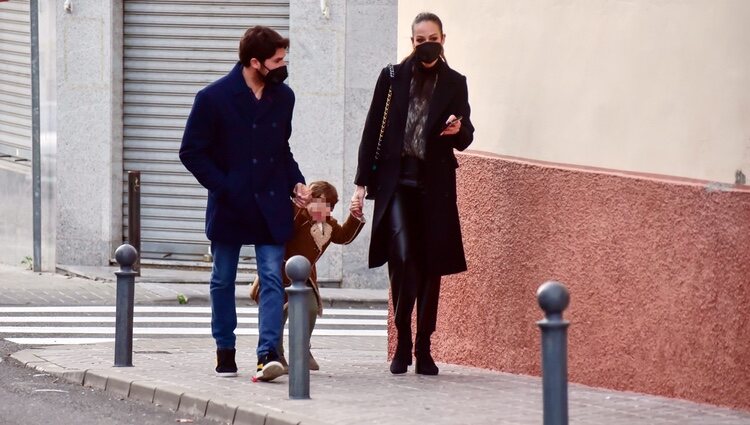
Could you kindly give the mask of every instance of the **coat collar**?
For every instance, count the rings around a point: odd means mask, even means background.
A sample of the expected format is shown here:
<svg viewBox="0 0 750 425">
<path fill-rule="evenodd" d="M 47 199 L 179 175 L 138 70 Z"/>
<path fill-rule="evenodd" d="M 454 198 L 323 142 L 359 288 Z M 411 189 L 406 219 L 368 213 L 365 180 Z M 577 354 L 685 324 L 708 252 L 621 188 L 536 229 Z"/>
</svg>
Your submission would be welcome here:
<svg viewBox="0 0 750 425">
<path fill-rule="evenodd" d="M 442 62 L 439 66 L 436 86 L 431 101 L 425 128 L 426 134 L 431 135 L 439 133 L 441 129 L 438 122 L 444 115 L 447 116 L 455 112 L 445 111 L 451 101 L 453 93 L 452 89 L 456 82 L 450 69 L 446 63 Z M 412 75 L 412 70 L 415 60 L 414 58 L 410 58 L 400 64 L 393 81 L 393 107 L 400 111 L 405 117 L 408 112 L 409 102 L 409 92 Z"/>
<path fill-rule="evenodd" d="M 235 104 L 240 108 L 244 116 L 251 116 L 252 113 L 251 104 L 256 101 L 242 74 L 243 65 L 238 61 L 229 73 L 228 77 L 233 95 Z M 273 105 L 276 94 L 276 87 L 270 84 L 265 86 L 263 90 L 262 101 L 258 102 L 257 108 L 255 110 L 255 120 L 261 118 Z"/>
<path fill-rule="evenodd" d="M 241 62 L 237 62 L 229 73 L 227 77 L 231 83 L 231 89 L 234 94 L 246 94 L 249 92 L 249 88 L 246 83 L 243 76 L 242 72 L 243 68 Z"/>
<path fill-rule="evenodd" d="M 310 229 L 310 234 L 318 250 L 322 252 L 331 239 L 333 226 L 328 222 L 318 223 L 311 220 Z"/>
<path fill-rule="evenodd" d="M 408 111 L 409 101 L 408 97 L 409 93 L 413 60 L 410 58 L 398 66 L 392 81 L 393 93 L 392 104 L 391 109 L 393 110 L 388 113 L 394 112 L 396 115 L 405 117 Z"/>
<path fill-rule="evenodd" d="M 300 208 L 295 206 L 296 211 L 295 218 L 295 222 L 301 222 L 300 228 L 309 231 L 312 238 L 319 251 L 323 251 L 324 247 L 328 244 L 331 238 L 333 226 L 331 222 L 335 222 L 332 217 L 328 217 L 326 221 L 320 227 L 319 223 L 315 222 L 305 208 Z"/>
</svg>

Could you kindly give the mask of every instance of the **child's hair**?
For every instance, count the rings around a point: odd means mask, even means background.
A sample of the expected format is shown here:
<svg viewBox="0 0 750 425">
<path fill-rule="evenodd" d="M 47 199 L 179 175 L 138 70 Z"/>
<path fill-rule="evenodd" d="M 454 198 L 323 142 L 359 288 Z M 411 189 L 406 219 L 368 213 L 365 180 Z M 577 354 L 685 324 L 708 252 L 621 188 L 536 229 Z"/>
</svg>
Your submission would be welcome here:
<svg viewBox="0 0 750 425">
<path fill-rule="evenodd" d="M 338 194 L 336 188 L 331 184 L 325 181 L 316 181 L 311 183 L 310 183 L 308 187 L 311 193 L 311 198 L 324 198 L 329 205 L 332 211 L 338 200 Z"/>
</svg>

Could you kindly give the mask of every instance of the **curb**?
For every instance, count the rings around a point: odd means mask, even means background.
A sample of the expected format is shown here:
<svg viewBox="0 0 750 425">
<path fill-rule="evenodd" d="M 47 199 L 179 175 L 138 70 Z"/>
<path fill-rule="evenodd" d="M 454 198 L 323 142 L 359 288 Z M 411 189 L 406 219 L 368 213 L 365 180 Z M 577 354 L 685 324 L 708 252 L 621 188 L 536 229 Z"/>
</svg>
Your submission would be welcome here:
<svg viewBox="0 0 750 425">
<path fill-rule="evenodd" d="M 327 425 L 320 422 L 291 413 L 274 411 L 260 406 L 239 406 L 219 398 L 212 398 L 206 394 L 185 392 L 179 387 L 167 385 L 158 385 L 154 381 L 130 380 L 110 371 L 99 369 L 78 370 L 65 368 L 36 355 L 31 348 L 14 353 L 10 357 L 25 367 L 52 375 L 71 383 L 105 391 L 115 396 L 159 405 L 181 413 L 220 421 L 233 425 Z"/>
</svg>

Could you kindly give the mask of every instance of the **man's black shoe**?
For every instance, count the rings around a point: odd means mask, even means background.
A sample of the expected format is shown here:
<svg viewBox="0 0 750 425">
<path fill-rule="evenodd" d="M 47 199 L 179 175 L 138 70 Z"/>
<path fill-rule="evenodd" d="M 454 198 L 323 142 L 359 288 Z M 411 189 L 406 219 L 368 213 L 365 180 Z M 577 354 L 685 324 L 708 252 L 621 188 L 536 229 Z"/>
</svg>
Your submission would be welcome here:
<svg viewBox="0 0 750 425">
<path fill-rule="evenodd" d="M 236 377 L 238 369 L 235 360 L 235 356 L 236 350 L 233 348 L 229 349 L 217 349 L 216 353 L 217 359 L 217 365 L 215 369 L 216 375 L 220 377 Z"/>
</svg>

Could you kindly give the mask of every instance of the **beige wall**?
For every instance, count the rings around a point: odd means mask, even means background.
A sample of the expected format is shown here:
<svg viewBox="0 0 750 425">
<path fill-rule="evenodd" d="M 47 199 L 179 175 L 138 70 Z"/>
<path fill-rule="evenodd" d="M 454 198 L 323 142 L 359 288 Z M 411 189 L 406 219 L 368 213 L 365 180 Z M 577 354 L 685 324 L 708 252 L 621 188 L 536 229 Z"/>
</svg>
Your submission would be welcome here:
<svg viewBox="0 0 750 425">
<path fill-rule="evenodd" d="M 750 175 L 750 0 L 399 0 L 399 58 L 410 52 L 410 25 L 415 14 L 426 9 L 442 17 L 447 35 L 446 52 L 450 64 L 468 77 L 473 119 L 477 130 L 473 149 L 540 160 L 688 177 L 734 183 L 736 169 Z"/>
</svg>

